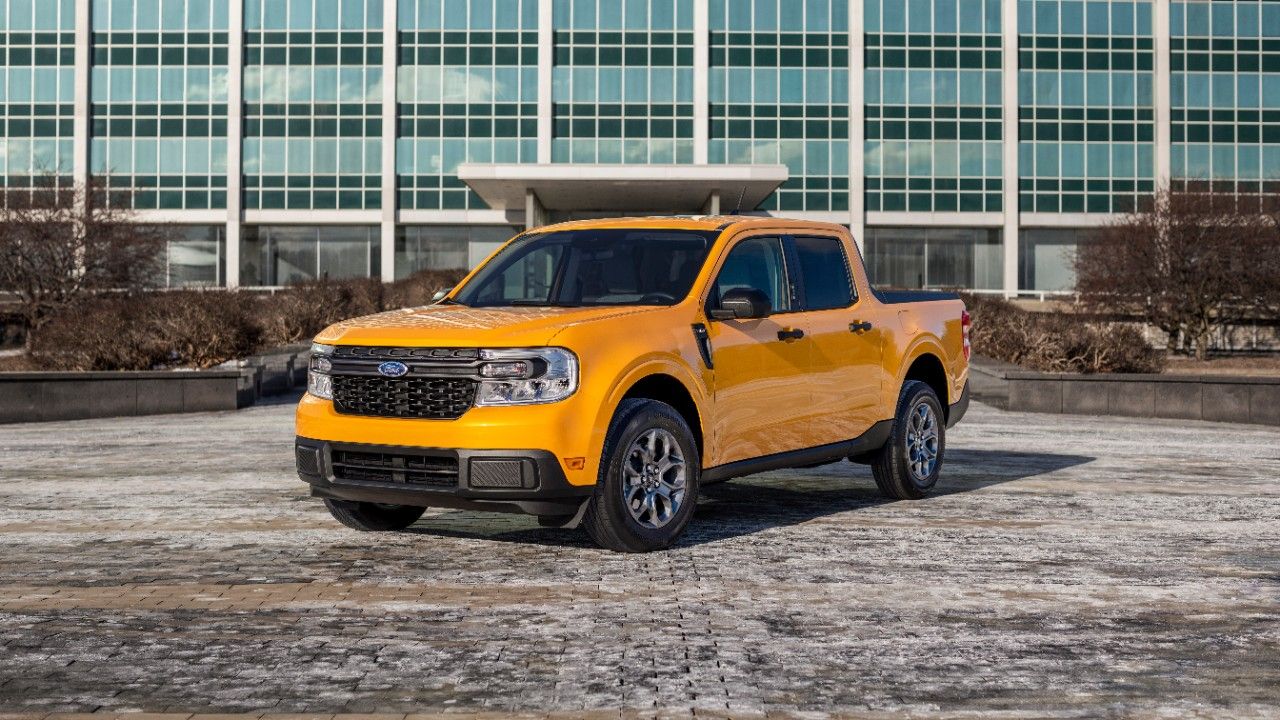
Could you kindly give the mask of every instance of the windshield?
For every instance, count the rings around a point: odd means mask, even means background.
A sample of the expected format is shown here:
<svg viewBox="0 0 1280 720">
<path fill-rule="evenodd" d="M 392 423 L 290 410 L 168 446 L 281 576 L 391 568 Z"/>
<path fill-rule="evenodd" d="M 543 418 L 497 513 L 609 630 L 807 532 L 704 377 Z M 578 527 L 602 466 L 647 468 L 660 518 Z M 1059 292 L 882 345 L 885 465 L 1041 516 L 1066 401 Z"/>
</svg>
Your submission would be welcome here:
<svg viewBox="0 0 1280 720">
<path fill-rule="evenodd" d="M 551 306 L 673 305 L 686 297 L 716 235 L 715 231 L 686 231 L 651 229 L 583 229 L 528 235 L 516 239 L 482 267 L 473 279 L 461 288 L 452 301 L 474 307 Z"/>
</svg>

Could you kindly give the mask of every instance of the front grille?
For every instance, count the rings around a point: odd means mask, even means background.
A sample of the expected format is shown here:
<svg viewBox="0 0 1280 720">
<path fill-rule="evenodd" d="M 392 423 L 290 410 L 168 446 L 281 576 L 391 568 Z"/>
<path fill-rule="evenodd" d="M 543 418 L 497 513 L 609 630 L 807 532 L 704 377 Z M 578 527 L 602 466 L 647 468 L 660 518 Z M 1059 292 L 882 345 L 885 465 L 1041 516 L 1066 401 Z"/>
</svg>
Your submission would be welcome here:
<svg viewBox="0 0 1280 720">
<path fill-rule="evenodd" d="M 332 356 L 339 359 L 385 360 L 390 359 L 423 359 L 435 361 L 445 361 L 464 362 L 476 360 L 479 356 L 479 350 L 475 348 L 444 348 L 432 347 L 418 348 L 367 346 L 336 346 Z"/>
<path fill-rule="evenodd" d="M 400 418 L 435 419 L 457 419 L 472 406 L 476 392 L 477 381 L 467 378 L 418 377 L 389 378 L 377 376 L 349 376 L 337 375 L 332 378 L 335 409 L 339 413 L 357 415 Z"/>
<path fill-rule="evenodd" d="M 332 455 L 332 469 L 334 477 L 339 480 L 361 482 L 379 482 L 440 487 L 456 487 L 458 480 L 458 461 L 456 457 L 394 453 L 333 450 Z"/>
</svg>

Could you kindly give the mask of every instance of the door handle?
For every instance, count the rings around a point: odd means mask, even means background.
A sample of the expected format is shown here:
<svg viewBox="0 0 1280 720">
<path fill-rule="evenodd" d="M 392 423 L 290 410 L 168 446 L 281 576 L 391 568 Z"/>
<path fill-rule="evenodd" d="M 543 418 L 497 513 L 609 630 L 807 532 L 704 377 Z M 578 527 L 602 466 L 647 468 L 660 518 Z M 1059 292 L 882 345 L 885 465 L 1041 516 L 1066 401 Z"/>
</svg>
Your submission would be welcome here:
<svg viewBox="0 0 1280 720">
<path fill-rule="evenodd" d="M 854 322 L 849 325 L 849 329 L 851 332 L 858 333 L 869 331 L 873 328 L 872 323 L 868 322 Z"/>
<path fill-rule="evenodd" d="M 804 337 L 804 331 L 797 328 L 787 328 L 777 332 L 778 339 L 782 341 L 790 341 L 800 339 Z"/>
</svg>

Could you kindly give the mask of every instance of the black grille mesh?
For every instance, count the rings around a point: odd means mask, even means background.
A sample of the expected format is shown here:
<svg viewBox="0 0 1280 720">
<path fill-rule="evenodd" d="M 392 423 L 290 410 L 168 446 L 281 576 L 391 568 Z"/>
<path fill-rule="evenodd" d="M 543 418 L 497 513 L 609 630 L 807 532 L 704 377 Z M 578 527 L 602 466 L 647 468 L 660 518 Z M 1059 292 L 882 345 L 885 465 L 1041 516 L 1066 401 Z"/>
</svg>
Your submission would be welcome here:
<svg viewBox="0 0 1280 720">
<path fill-rule="evenodd" d="M 455 457 L 431 456 L 385 452 L 370 452 L 335 450 L 332 457 L 334 477 L 340 480 L 395 483 L 444 487 L 456 486 L 458 477 L 458 462 Z"/>
<path fill-rule="evenodd" d="M 335 411 L 345 414 L 384 417 L 429 419 L 457 419 L 472 406 L 476 391 L 476 381 L 464 378 L 417 377 L 389 378 L 373 376 L 336 376 L 332 378 Z"/>
<path fill-rule="evenodd" d="M 297 471 L 301 474 L 314 476 L 320 474 L 319 452 L 316 449 L 307 447 L 297 447 L 295 451 Z"/>
<path fill-rule="evenodd" d="M 454 361 L 465 362 L 477 359 L 480 352 L 474 348 L 413 348 L 391 347 L 337 346 L 334 351 L 334 357 L 345 359 L 367 359 L 372 360 L 395 359 L 428 359 L 436 361 Z"/>
</svg>

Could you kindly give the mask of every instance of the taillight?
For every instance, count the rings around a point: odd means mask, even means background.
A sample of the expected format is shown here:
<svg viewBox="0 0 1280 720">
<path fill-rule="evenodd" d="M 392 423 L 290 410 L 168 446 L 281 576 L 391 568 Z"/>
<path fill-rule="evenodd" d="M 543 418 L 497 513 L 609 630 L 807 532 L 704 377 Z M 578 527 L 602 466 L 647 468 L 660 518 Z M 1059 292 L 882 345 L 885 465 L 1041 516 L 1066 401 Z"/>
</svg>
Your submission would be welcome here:
<svg viewBox="0 0 1280 720">
<path fill-rule="evenodd" d="M 970 334 L 972 323 L 970 314 L 967 310 L 963 310 L 961 318 L 962 330 L 962 340 L 963 352 L 966 360 L 969 360 L 971 355 L 971 349 Z"/>
</svg>

